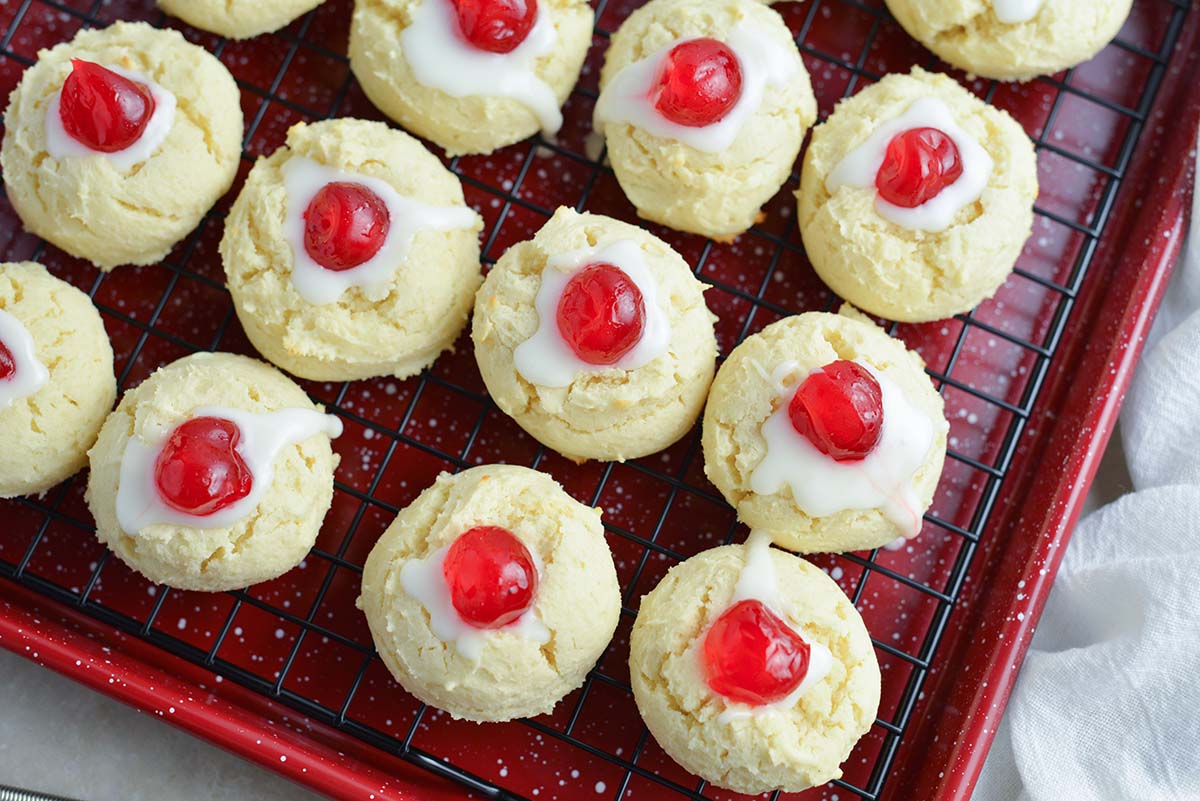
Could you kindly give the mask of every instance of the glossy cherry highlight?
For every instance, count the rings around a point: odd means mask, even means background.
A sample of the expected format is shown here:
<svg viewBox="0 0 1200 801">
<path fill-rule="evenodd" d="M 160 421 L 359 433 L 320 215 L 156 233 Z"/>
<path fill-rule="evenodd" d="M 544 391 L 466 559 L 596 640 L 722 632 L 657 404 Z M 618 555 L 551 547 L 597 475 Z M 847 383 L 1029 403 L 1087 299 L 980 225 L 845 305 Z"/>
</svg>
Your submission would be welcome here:
<svg viewBox="0 0 1200 801">
<path fill-rule="evenodd" d="M 377 254 L 385 242 L 390 226 L 390 213 L 382 198 L 365 185 L 349 182 L 333 182 L 324 186 L 314 197 L 304 212 L 304 247 L 309 256 L 323 268 L 334 271 L 348 270 L 367 262 Z"/>
<path fill-rule="evenodd" d="M 893 138 L 887 147 L 883 164 L 876 175 L 876 188 L 881 197 L 892 204 L 906 208 L 915 208 L 932 199 L 961 176 L 963 168 L 959 151 L 952 138 L 938 129 L 926 127 L 907 130 Z"/>
<path fill-rule="evenodd" d="M 526 39 L 536 22 L 538 10 L 537 0 L 453 0 L 460 30 L 467 41 L 477 49 L 502 54 L 512 52 Z"/>
<path fill-rule="evenodd" d="M 524 544 L 506 529 L 494 526 L 480 526 L 471 529 L 458 537 L 448 550 L 443 565 L 443 574 L 449 588 L 453 606 L 464 621 L 478 628 L 499 628 L 515 621 L 532 606 L 538 586 L 538 576 L 532 556 Z"/>
<path fill-rule="evenodd" d="M 811 647 L 784 621 L 758 600 L 743 600 L 730 607 L 712 625 L 704 637 L 703 652 L 708 684 L 713 691 L 733 701 L 753 705 L 762 705 L 784 698 L 802 683 L 808 671 Z"/>
<path fill-rule="evenodd" d="M 174 510 L 197 516 L 207 516 L 226 508 L 249 494 L 253 485 L 253 474 L 236 448 L 241 436 L 240 428 L 230 420 L 213 417 L 198 417 L 185 422 L 172 431 L 156 460 L 154 470 L 155 485 L 163 501 Z"/>
<path fill-rule="evenodd" d="M 863 460 L 875 447 L 881 437 L 883 421 L 882 390 L 876 378 L 860 364 L 846 360 L 838 360 L 809 375 L 800 385 L 791 400 L 788 411 L 793 427 L 823 453 L 839 462 Z"/>
<path fill-rule="evenodd" d="M 16 369 L 16 363 L 11 352 L 4 343 L 0 340 L 0 381 L 11 379 L 15 375 Z"/>
<path fill-rule="evenodd" d="M 598 365 L 613 365 L 636 346 L 644 331 L 646 315 L 644 298 L 636 283 L 620 268 L 610 263 L 596 263 L 584 267 L 573 275 L 564 289 L 557 308 L 557 323 L 561 335 L 577 356 L 586 363 Z"/>
<path fill-rule="evenodd" d="M 702 127 L 719 122 L 731 111 L 741 97 L 743 80 L 741 65 L 735 53 L 725 43 L 709 38 L 701 38 L 683 42 L 670 49 L 658 81 L 655 108 L 669 121 L 688 127 Z"/>
<path fill-rule="evenodd" d="M 155 101 L 148 87 L 97 64 L 79 59 L 73 59 L 71 72 L 66 79 L 61 90 L 59 114 L 65 130 L 70 136 L 93 150 L 109 153 L 121 151 L 135 143 L 142 135 L 155 110 Z"/>
</svg>

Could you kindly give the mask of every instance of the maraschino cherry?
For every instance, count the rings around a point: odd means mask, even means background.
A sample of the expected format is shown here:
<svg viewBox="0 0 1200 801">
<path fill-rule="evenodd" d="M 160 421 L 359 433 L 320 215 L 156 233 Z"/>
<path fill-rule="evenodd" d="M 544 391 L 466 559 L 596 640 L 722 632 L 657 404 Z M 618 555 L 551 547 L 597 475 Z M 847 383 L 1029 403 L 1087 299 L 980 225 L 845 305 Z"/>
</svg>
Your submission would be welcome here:
<svg viewBox="0 0 1200 801">
<path fill-rule="evenodd" d="M 213 417 L 196 417 L 178 426 L 169 436 L 155 462 L 154 479 L 160 496 L 166 504 L 177 511 L 196 516 L 207 516 L 226 508 L 249 494 L 253 484 L 252 472 L 236 449 L 241 436 L 239 427 L 230 420 Z"/>
<path fill-rule="evenodd" d="M 453 0 L 460 29 L 467 41 L 478 49 L 494 53 L 503 54 L 513 51 L 526 39 L 535 24 L 538 11 L 537 0 Z"/>
<path fill-rule="evenodd" d="M 623 270 L 610 263 L 595 263 L 584 267 L 573 275 L 564 289 L 557 308 L 557 322 L 560 333 L 575 354 L 584 362 L 597 365 L 613 365 L 636 346 L 644 331 L 646 311 L 643 296 L 637 285 Z"/>
<path fill-rule="evenodd" d="M 59 114 L 65 130 L 70 136 L 93 150 L 109 153 L 125 150 L 141 137 L 155 109 L 155 101 L 148 87 L 100 65 L 80 59 L 72 59 L 72 70 L 64 82 L 61 93 Z"/>
<path fill-rule="evenodd" d="M 506 529 L 495 526 L 477 526 L 460 535 L 450 547 L 443 563 L 443 574 L 449 588 L 453 606 L 463 620 L 478 628 L 499 628 L 515 621 L 532 606 L 538 585 L 538 576 L 532 556 L 524 544 Z"/>
<path fill-rule="evenodd" d="M 11 379 L 15 375 L 16 369 L 15 361 L 11 352 L 3 342 L 0 342 L 0 381 Z"/>
<path fill-rule="evenodd" d="M 702 127 L 716 123 L 725 117 L 741 97 L 743 79 L 741 65 L 735 53 L 725 43 L 709 38 L 699 38 L 680 43 L 669 51 L 656 88 L 658 95 L 654 106 L 667 120 L 687 127 Z"/>
<path fill-rule="evenodd" d="M 809 375 L 800 385 L 789 404 L 788 411 L 793 427 L 823 453 L 840 462 L 863 460 L 875 447 L 881 436 L 883 421 L 882 391 L 876 378 L 857 362 L 838 360 Z"/>
<path fill-rule="evenodd" d="M 304 247 L 309 256 L 323 268 L 333 271 L 349 270 L 368 261 L 377 254 L 385 242 L 390 226 L 390 214 L 386 204 L 380 196 L 364 185 L 350 182 L 331 182 L 318 191 L 304 212 Z"/>
<path fill-rule="evenodd" d="M 808 671 L 811 647 L 787 623 L 758 600 L 743 600 L 730 607 L 712 624 L 704 638 L 703 651 L 708 685 L 715 692 L 733 701 L 753 705 L 762 705 L 784 698 L 802 683 Z"/>
<path fill-rule="evenodd" d="M 936 128 L 924 127 L 907 130 L 893 138 L 887 146 L 884 161 L 876 176 L 876 187 L 881 198 L 895 205 L 906 208 L 914 208 L 928 202 L 962 175 L 963 168 L 958 148 L 951 137 Z"/>
</svg>

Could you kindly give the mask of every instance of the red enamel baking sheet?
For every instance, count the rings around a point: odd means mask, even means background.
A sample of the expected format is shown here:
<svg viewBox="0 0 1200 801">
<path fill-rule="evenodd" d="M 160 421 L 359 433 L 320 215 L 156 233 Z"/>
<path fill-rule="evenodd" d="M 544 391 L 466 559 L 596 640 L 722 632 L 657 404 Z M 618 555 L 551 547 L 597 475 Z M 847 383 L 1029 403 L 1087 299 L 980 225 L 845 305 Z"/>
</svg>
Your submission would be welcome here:
<svg viewBox="0 0 1200 801">
<path fill-rule="evenodd" d="M 665 453 L 626 464 L 572 465 L 527 437 L 489 401 L 466 339 L 418 378 L 304 386 L 345 421 L 335 498 L 316 547 L 301 566 L 277 580 L 236 593 L 204 595 L 153 587 L 109 555 L 95 542 L 79 476 L 37 498 L 0 502 L 0 644 L 339 799 L 580 799 L 732 799 L 676 767 L 647 734 L 633 706 L 626 665 L 628 632 L 640 598 L 676 560 L 745 534 L 703 473 L 696 432 Z M 1200 16 L 1185 0 L 1138 0 L 1116 43 L 1077 70 L 1022 85 L 958 79 L 1020 121 L 1038 146 L 1041 187 L 1034 230 L 1011 280 L 974 313 L 938 323 L 888 327 L 923 355 L 945 401 L 952 432 L 946 470 L 921 536 L 901 549 L 815 557 L 855 601 L 872 633 L 885 679 L 877 723 L 848 759 L 842 780 L 787 799 L 965 799 L 970 794 L 1122 397 L 1185 231 L 1200 105 Z M 439 472 L 497 460 L 548 470 L 577 498 L 602 506 L 624 593 L 623 623 L 586 684 L 543 718 L 482 726 L 458 722 L 415 701 L 387 677 L 354 604 L 363 560 L 382 529 Z M 105 275 L 24 233 L 7 200 L 0 200 L 0 259 L 35 258 L 94 297 L 113 340 L 121 386 L 133 386 L 159 365 L 199 349 L 252 352 L 232 313 L 216 248 L 235 189 L 162 264 Z M 590 116 L 606 39 L 639 1 L 599 0 L 594 46 L 557 141 L 527 141 L 489 156 L 449 160 L 485 221 L 484 267 L 565 204 L 636 221 L 609 169 L 589 157 Z M 345 58 L 350 2 L 332 0 L 279 33 L 233 43 L 184 27 L 185 36 L 215 52 L 239 80 L 248 127 L 242 177 L 254 159 L 279 147 L 289 124 L 332 116 L 379 117 L 351 77 Z M 780 316 L 838 304 L 811 271 L 794 227 L 794 176 L 754 229 L 730 245 L 647 226 L 679 250 L 710 289 L 722 352 Z M 837 101 L 888 72 L 941 65 L 900 30 L 879 1 L 814 0 L 776 5 L 797 36 L 825 116 Z M 146 0 L 12 0 L 0 6 L 0 89 L 7 95 L 39 49 L 69 38 L 81 27 L 134 18 L 175 26 Z"/>
</svg>

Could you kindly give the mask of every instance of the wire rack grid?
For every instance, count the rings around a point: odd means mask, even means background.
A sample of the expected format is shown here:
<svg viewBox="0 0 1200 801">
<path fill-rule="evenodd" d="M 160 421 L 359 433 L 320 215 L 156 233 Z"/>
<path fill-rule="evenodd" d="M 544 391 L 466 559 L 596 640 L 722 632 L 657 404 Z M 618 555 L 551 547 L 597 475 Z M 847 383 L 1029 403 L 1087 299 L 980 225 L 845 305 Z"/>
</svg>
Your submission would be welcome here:
<svg viewBox="0 0 1200 801">
<path fill-rule="evenodd" d="M 662 456 L 621 464 L 573 466 L 523 436 L 490 402 L 474 370 L 468 345 L 410 381 L 305 386 L 341 418 L 356 444 L 342 443 L 334 508 L 309 559 L 296 572 L 265 587 L 206 597 L 147 585 L 94 543 L 78 476 L 43 496 L 0 503 L 1 575 L 486 797 L 531 801 L 546 780 L 544 767 L 496 768 L 501 738 L 462 727 L 407 697 L 384 673 L 351 603 L 364 556 L 386 522 L 442 469 L 456 470 L 499 458 L 548 470 L 581 500 L 606 508 L 606 529 L 620 568 L 624 601 L 618 634 L 585 683 L 551 715 L 503 726 L 516 749 L 544 749 L 582 762 L 606 781 L 587 782 L 602 798 L 731 798 L 671 765 L 636 718 L 624 662 L 637 600 L 670 565 L 708 546 L 735 540 L 739 530 L 732 513 L 701 473 L 698 430 Z M 1077 191 L 1057 180 L 1036 207 L 1035 239 L 998 299 L 943 324 L 887 328 L 921 352 L 951 414 L 952 436 L 944 484 L 915 547 L 814 558 L 841 584 L 868 620 L 885 675 L 884 703 L 873 728 L 847 764 L 846 776 L 810 796 L 880 798 L 958 596 L 1096 248 L 1190 5 L 1184 0 L 1136 0 L 1134 18 L 1100 65 L 1126 70 L 1118 92 L 1093 72 L 1070 71 L 1023 87 L 979 81 L 967 83 L 986 100 L 1015 112 L 1038 148 L 1043 177 L 1076 176 Z M 0 206 L 0 257 L 38 259 L 91 294 L 113 336 L 121 389 L 134 385 L 159 364 L 196 350 L 250 351 L 227 299 L 215 247 L 228 199 L 160 266 L 100 274 L 24 233 L 6 200 Z M 528 236 L 561 204 L 634 219 L 602 157 L 589 156 L 587 132 L 599 63 L 608 36 L 640 1 L 597 0 L 595 41 L 583 79 L 568 102 L 563 137 L 519 144 L 492 158 L 468 157 L 448 160 L 487 223 L 482 260 L 489 267 L 506 246 Z M 290 122 L 342 116 L 375 116 L 348 71 L 344 48 L 348 2 L 333 0 L 278 34 L 242 44 L 183 29 L 232 68 L 242 90 L 247 120 L 242 175 L 255 158 L 278 146 Z M 651 227 L 681 251 L 710 290 L 723 353 L 775 318 L 839 303 L 811 275 L 790 211 L 796 174 L 759 225 L 732 247 Z M 939 64 L 905 38 L 879 1 L 814 0 L 777 6 L 794 31 L 827 116 L 834 101 L 893 70 Z M 171 24 L 147 2 L 21 0 L 0 8 L 0 79 L 10 88 L 39 47 L 67 39 L 76 29 L 130 17 Z M 189 628 L 184 612 L 203 622 Z M 611 737 L 605 726 L 629 730 Z"/>
</svg>

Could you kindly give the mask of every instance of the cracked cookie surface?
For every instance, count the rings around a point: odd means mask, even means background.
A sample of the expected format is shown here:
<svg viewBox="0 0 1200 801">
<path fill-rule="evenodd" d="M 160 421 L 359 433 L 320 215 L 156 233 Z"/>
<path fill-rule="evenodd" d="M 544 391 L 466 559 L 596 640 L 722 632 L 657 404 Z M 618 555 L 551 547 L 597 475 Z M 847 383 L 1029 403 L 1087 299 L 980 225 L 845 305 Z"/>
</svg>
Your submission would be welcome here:
<svg viewBox="0 0 1200 801">
<path fill-rule="evenodd" d="M 1030 20 L 1007 24 L 998 19 L 991 0 L 886 0 L 889 9 L 908 33 L 947 62 L 973 75 L 1004 80 L 1022 80 L 1055 73 L 1087 61 L 1112 40 L 1130 13 L 1132 0 L 1046 0 Z"/>
<path fill-rule="evenodd" d="M 401 196 L 439 207 L 464 207 L 461 181 L 415 139 L 380 122 L 340 119 L 291 127 L 285 146 L 256 162 L 228 216 L 220 250 L 235 308 L 249 339 L 266 359 L 295 375 L 312 380 L 340 381 L 387 375 L 403 378 L 416 374 L 452 345 L 464 326 L 481 279 L 478 234 L 482 224 L 445 231 L 417 230 L 403 258 L 375 300 L 357 285 L 346 290 L 333 302 L 317 305 L 302 298 L 291 278 L 295 256 L 284 231 L 288 199 L 282 171 L 291 158 L 306 158 L 324 166 L 383 181 Z"/>
<path fill-rule="evenodd" d="M 813 312 L 782 319 L 748 338 L 731 353 L 714 380 L 704 419 L 703 442 L 706 474 L 749 527 L 768 531 L 776 545 L 801 553 L 840 552 L 881 547 L 899 538 L 904 533 L 878 509 L 846 510 L 821 517 L 810 517 L 796 505 L 790 488 L 785 487 L 770 495 L 759 495 L 751 490 L 751 476 L 768 451 L 761 429 L 763 424 L 783 400 L 774 374 L 784 362 L 795 363 L 790 373 L 801 376 L 839 359 L 860 360 L 871 365 L 900 388 L 908 402 L 929 416 L 933 424 L 933 439 L 922 464 L 912 480 L 922 513 L 930 504 L 942 470 L 948 426 L 944 416 L 943 401 L 924 372 L 920 357 L 853 309 L 846 308 L 839 314 Z"/>
<path fill-rule="evenodd" d="M 385 114 L 407 130 L 442 147 L 448 155 L 485 154 L 535 135 L 541 126 L 533 109 L 510 97 L 475 95 L 457 97 L 418 82 L 398 42 L 401 33 L 410 25 L 414 11 L 424 0 L 356 0 L 352 19 L 349 52 L 351 67 L 366 96 Z M 561 108 L 576 83 L 592 40 L 594 14 L 586 0 L 539 0 L 539 13 L 549 14 L 557 36 L 553 49 L 533 62 L 533 73 L 551 87 Z"/>
<path fill-rule="evenodd" d="M 1038 192 L 1037 167 L 1033 146 L 1020 125 L 1005 112 L 988 105 L 947 76 L 914 68 L 910 74 L 891 74 L 839 104 L 826 122 L 815 128 L 804 159 L 798 202 L 798 217 L 805 248 L 816 272 L 833 291 L 860 309 L 892 320 L 915 322 L 942 319 L 971 309 L 998 290 L 1012 269 L 1032 229 L 1033 204 Z M 838 164 L 884 123 L 902 115 L 916 99 L 933 96 L 946 105 L 961 128 L 983 147 L 994 163 L 986 186 L 977 201 L 963 205 L 948 227 L 940 231 L 912 230 L 885 219 L 875 210 L 876 188 L 844 185 L 830 193 L 825 180 Z"/>
<path fill-rule="evenodd" d="M 376 544 L 366 562 L 358 607 L 365 613 L 379 654 L 397 681 L 420 700 L 449 712 L 453 717 L 479 721 L 499 721 L 550 712 L 562 697 L 578 687 L 611 639 L 619 617 L 620 594 L 612 555 L 605 540 L 600 512 L 573 499 L 549 475 L 519 466 L 485 465 L 454 475 L 444 473 L 399 515 Z M 401 585 L 400 571 L 408 561 L 425 558 L 475 526 L 497 526 L 507 529 L 526 546 L 540 564 L 538 588 L 532 609 L 550 633 L 544 644 L 500 628 L 487 638 L 477 661 L 467 657 L 432 631 L 429 611 Z"/>
<path fill-rule="evenodd" d="M 561 208 L 532 239 L 509 248 L 488 275 L 476 296 L 472 335 L 481 374 L 495 403 L 536 439 L 576 462 L 590 459 L 623 460 L 654 453 L 674 443 L 690 429 L 701 412 L 715 368 L 717 351 L 712 316 L 704 301 L 702 284 L 693 276 L 685 261 L 662 240 L 635 226 L 602 216 Z M 535 304 L 543 271 L 553 255 L 628 239 L 638 244 L 646 266 L 658 284 L 658 298 L 672 330 L 666 352 L 638 369 L 615 368 L 578 374 L 567 387 L 549 387 L 532 384 L 516 372 L 513 351 L 537 331 L 540 319 Z"/>
<path fill-rule="evenodd" d="M 728 608 L 745 561 L 746 547 L 731 544 L 704 551 L 673 567 L 653 591 L 642 598 L 631 636 L 630 677 L 637 706 L 651 733 L 666 753 L 690 771 L 720 787 L 751 795 L 777 790 L 798 791 L 841 777 L 840 766 L 860 737 L 872 726 L 880 697 L 880 673 L 873 647 L 861 617 L 837 584 L 822 571 L 800 558 L 773 548 L 769 551 L 784 606 L 776 611 L 808 641 L 823 644 L 834 656 L 829 672 L 796 700 L 793 706 L 730 719 L 721 717 L 726 704 L 708 687 L 697 644 L 710 625 Z"/>
<path fill-rule="evenodd" d="M 755 224 L 763 206 L 789 178 L 807 130 L 817 118 L 817 107 L 810 80 L 797 51 L 798 72 L 783 86 L 767 86 L 760 107 L 748 118 L 730 148 L 713 154 L 650 133 L 629 123 L 609 122 L 603 126 L 608 155 L 623 190 L 643 218 L 674 228 L 728 241 Z M 608 85 L 619 71 L 682 38 L 709 37 L 724 39 L 738 25 L 749 24 L 780 48 L 796 51 L 792 35 L 778 13 L 753 0 L 724 0 L 699 4 L 691 0 L 655 0 L 634 11 L 613 36 L 601 75 L 601 89 Z"/>
<path fill-rule="evenodd" d="M 0 309 L 16 318 L 33 339 L 37 359 L 49 370 L 49 379 L 38 391 L 0 410 L 0 498 L 37 493 L 52 487 L 84 467 L 87 453 L 115 399 L 116 387 L 113 371 L 113 352 L 101 317 L 86 294 L 53 276 L 40 264 L 27 262 L 0 264 Z"/>
<path fill-rule="evenodd" d="M 181 19 L 192 26 L 233 39 L 244 39 L 281 28 L 322 3 L 325 0 L 158 0 L 158 6 L 165 12 Z"/>
<path fill-rule="evenodd" d="M 123 264 L 150 264 L 162 260 L 176 244 L 197 227 L 205 214 L 232 184 L 240 157 L 243 122 L 239 91 L 227 68 L 204 49 L 187 42 L 177 31 L 156 29 L 144 23 L 119 22 L 103 29 L 82 30 L 73 40 L 39 52 L 38 61 L 24 73 L 9 102 L 1 158 L 8 196 L 27 229 L 71 254 L 107 270 Z M 72 57 L 139 72 L 175 95 L 177 105 L 173 123 L 162 144 L 145 161 L 128 168 L 118 167 L 101 155 L 53 157 L 47 152 L 45 119 L 48 107 L 71 70 Z"/>
<path fill-rule="evenodd" d="M 195 409 L 206 406 L 228 407 L 263 414 L 291 408 L 321 411 L 294 382 L 275 369 L 253 358 L 225 353 L 197 353 L 160 368 L 138 386 L 126 392 L 116 410 L 110 414 L 89 454 L 91 471 L 85 498 L 96 522 L 97 537 L 125 563 L 151 580 L 177 588 L 210 591 L 238 589 L 277 577 L 298 564 L 311 549 L 332 499 L 334 470 L 338 461 L 324 433 L 282 448 L 275 460 L 273 481 L 253 512 L 230 526 L 204 528 L 167 524 L 149 524 L 134 537 L 120 529 L 115 506 L 126 442 L 149 431 L 171 430 L 189 418 Z"/>
</svg>

